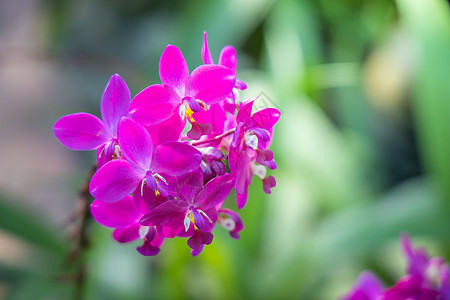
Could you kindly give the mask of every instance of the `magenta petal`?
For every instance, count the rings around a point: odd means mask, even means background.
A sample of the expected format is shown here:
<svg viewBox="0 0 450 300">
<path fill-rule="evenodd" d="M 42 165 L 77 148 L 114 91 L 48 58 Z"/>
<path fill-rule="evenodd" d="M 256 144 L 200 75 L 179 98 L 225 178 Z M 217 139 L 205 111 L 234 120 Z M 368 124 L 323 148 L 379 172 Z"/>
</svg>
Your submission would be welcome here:
<svg viewBox="0 0 450 300">
<path fill-rule="evenodd" d="M 223 102 L 223 109 L 227 112 L 228 112 L 232 115 L 234 115 L 236 110 L 235 99 L 234 100 L 234 95 L 233 93 L 233 97 L 230 101 L 228 97 L 228 100 Z"/>
<path fill-rule="evenodd" d="M 254 113 L 253 115 L 249 121 L 246 124 L 249 128 L 254 127 L 259 127 L 268 130 L 270 130 L 280 118 L 280 111 L 276 109 L 272 108 L 267 108 Z"/>
<path fill-rule="evenodd" d="M 104 91 L 101 104 L 101 108 L 102 118 L 108 128 L 113 135 L 115 137 L 120 119 L 124 116 L 128 116 L 128 112 L 131 100 L 130 92 L 126 84 L 118 74 L 114 74 L 110 79 Z"/>
<path fill-rule="evenodd" d="M 139 184 L 136 189 L 133 193 L 133 196 L 135 205 L 140 212 L 141 216 L 147 213 L 152 209 L 156 207 L 167 200 L 164 197 L 160 195 L 156 195 L 155 192 L 144 186 L 143 187 Z"/>
<path fill-rule="evenodd" d="M 202 153 L 202 154 L 204 158 L 205 158 L 216 160 L 220 160 L 225 158 L 225 156 L 222 151 L 214 147 L 205 147 L 197 149 Z"/>
<path fill-rule="evenodd" d="M 126 243 L 131 242 L 139 238 L 139 231 L 140 227 L 141 227 L 139 223 L 135 223 L 131 225 L 123 228 L 118 228 L 113 231 L 113 237 L 117 242 L 122 243 Z"/>
<path fill-rule="evenodd" d="M 242 209 L 246 205 L 248 198 L 248 186 L 246 186 L 243 193 L 237 193 L 236 196 L 236 201 L 238 209 Z"/>
<path fill-rule="evenodd" d="M 261 128 L 255 127 L 251 129 L 259 138 L 262 142 L 268 142 L 270 141 L 270 137 L 268 131 Z"/>
<path fill-rule="evenodd" d="M 190 236 L 188 233 L 193 230 L 188 230 L 188 232 L 185 231 L 185 228 L 183 223 L 185 216 L 182 214 L 177 217 L 179 219 L 176 221 L 174 221 L 174 224 L 178 224 L 178 226 L 161 226 L 162 230 L 162 234 L 167 238 L 173 238 L 176 236 L 181 236 L 185 237 Z"/>
<path fill-rule="evenodd" d="M 211 113 L 212 128 L 213 132 L 220 133 L 224 132 L 224 125 L 226 122 L 226 117 L 227 119 L 226 111 L 220 106 L 221 105 L 217 103 L 212 105 L 211 105 L 210 109 Z"/>
<path fill-rule="evenodd" d="M 201 246 L 195 249 L 192 249 L 190 253 L 191 253 L 191 255 L 195 257 L 196 256 L 197 256 L 202 252 L 204 248 L 204 244 L 201 245 Z"/>
<path fill-rule="evenodd" d="M 154 226 L 150 226 L 152 227 L 148 227 L 148 231 L 146 235 L 145 234 L 145 239 L 151 242 L 155 238 L 156 234 L 156 227 Z"/>
<path fill-rule="evenodd" d="M 174 177 L 169 184 L 173 185 L 173 189 L 176 195 L 178 195 L 182 199 L 189 205 L 192 205 L 199 192 L 203 189 L 203 177 L 202 173 L 198 172 L 192 172 L 178 177 Z"/>
<path fill-rule="evenodd" d="M 239 158 L 239 155 L 235 148 L 231 147 L 230 148 L 228 158 L 228 165 L 230 169 L 230 173 L 234 176 L 236 176 L 236 172 L 237 162 Z"/>
<path fill-rule="evenodd" d="M 247 152 L 242 152 L 239 156 L 237 161 L 236 170 L 236 182 L 235 187 L 236 191 L 240 194 L 244 193 L 244 190 L 247 189 L 247 188 L 251 181 L 252 173 L 250 165 L 250 158 L 248 154 L 247 156 Z"/>
<path fill-rule="evenodd" d="M 204 135 L 208 135 L 211 133 L 212 127 L 210 124 L 204 123 L 206 124 L 201 124 L 197 122 L 192 122 L 191 125 L 192 125 L 191 130 L 187 132 L 187 136 L 193 140 L 198 140 Z"/>
<path fill-rule="evenodd" d="M 247 89 L 247 85 L 242 80 L 236 79 L 235 87 L 240 90 L 244 90 Z"/>
<path fill-rule="evenodd" d="M 144 107 L 139 108 L 130 112 L 130 116 L 135 120 L 141 124 L 145 126 L 150 126 L 161 122 L 166 120 L 176 113 L 178 106 L 171 103 L 156 103 L 154 104 L 148 105 Z"/>
<path fill-rule="evenodd" d="M 239 145 L 238 144 L 238 143 L 242 137 L 241 136 L 241 129 L 243 125 L 243 123 L 238 123 L 238 124 L 235 129 L 235 131 L 233 135 L 231 146 L 235 149 L 237 150 Z"/>
<path fill-rule="evenodd" d="M 256 150 L 256 162 L 262 165 L 266 165 L 266 162 L 272 160 L 273 160 L 273 152 L 270 150 L 260 151 L 262 150 Z"/>
<path fill-rule="evenodd" d="M 203 63 L 206 64 L 214 64 L 210 51 L 208 47 L 207 38 L 207 34 L 205 30 L 204 32 L 204 38 L 203 42 L 201 55 Z"/>
<path fill-rule="evenodd" d="M 233 211 L 234 210 L 226 209 L 220 209 L 219 212 L 221 215 L 218 222 L 227 229 L 228 229 L 231 237 L 235 239 L 239 239 L 240 237 L 239 232 L 243 230 L 244 229 L 244 225 L 240 216 L 238 213 Z"/>
<path fill-rule="evenodd" d="M 159 226 L 166 225 L 172 228 L 177 228 L 183 224 L 184 214 L 188 211 L 188 207 L 184 201 L 169 200 L 163 203 L 142 217 L 139 223 L 146 226 Z"/>
<path fill-rule="evenodd" d="M 61 117 L 55 124 L 53 128 L 55 135 L 62 144 L 72 150 L 93 150 L 98 148 L 112 138 L 104 123 L 96 116 L 86 113 L 78 113 Z"/>
<path fill-rule="evenodd" d="M 187 96 L 182 99 L 183 103 L 185 100 L 188 104 L 190 109 L 194 112 L 199 112 L 201 111 L 201 107 L 199 103 L 193 98 L 189 96 Z"/>
<path fill-rule="evenodd" d="M 146 174 L 146 184 L 148 188 L 152 191 L 156 191 L 158 185 L 155 178 L 154 178 L 152 173 L 149 170 Z"/>
<path fill-rule="evenodd" d="M 446 265 L 442 266 L 440 273 L 441 285 L 440 289 L 440 293 L 442 294 L 444 300 L 449 300 L 450 298 L 450 269 L 447 263 Z"/>
<path fill-rule="evenodd" d="M 225 46 L 222 50 L 220 54 L 219 61 L 219 65 L 222 65 L 228 68 L 235 74 L 237 62 L 237 57 L 235 49 L 231 46 Z"/>
<path fill-rule="evenodd" d="M 140 125 L 131 118 L 122 118 L 119 124 L 118 133 L 118 141 L 122 151 L 126 158 L 130 161 L 141 167 L 145 171 L 149 169 L 152 160 L 153 148 L 153 143 L 149 133 L 144 127 Z"/>
<path fill-rule="evenodd" d="M 153 173 L 167 173 L 168 175 L 177 176 L 187 173 L 199 167 L 202 157 L 201 153 L 193 147 L 187 144 L 176 142 L 166 142 L 157 146 L 153 154 L 152 163 L 150 169 Z"/>
<path fill-rule="evenodd" d="M 203 231 L 209 231 L 209 232 L 213 230 L 216 224 L 217 218 L 218 220 L 218 212 L 216 208 L 215 207 L 211 207 L 213 208 L 205 209 L 202 211 L 209 217 L 207 218 L 205 216 L 205 230 Z M 208 218 L 212 221 L 211 223 L 208 219 Z"/>
<path fill-rule="evenodd" d="M 267 177 L 262 180 L 263 184 L 263 189 L 266 194 L 271 194 L 271 188 L 275 187 L 276 185 L 276 181 L 274 176 L 271 176 Z"/>
<path fill-rule="evenodd" d="M 139 253 L 144 256 L 153 256 L 158 254 L 160 250 L 160 248 L 152 245 L 151 244 L 148 240 L 145 240 L 143 245 L 136 248 Z"/>
<path fill-rule="evenodd" d="M 135 206 L 133 198 L 130 196 L 126 196 L 126 197 L 116 202 L 112 203 L 108 203 L 96 200 L 90 206 L 92 215 L 95 220 L 102 225 L 108 227 L 115 228 L 124 227 L 128 226 L 133 223 L 137 223 L 142 215 Z"/>
<path fill-rule="evenodd" d="M 210 232 L 204 232 L 199 230 L 195 230 L 194 235 L 189 238 L 187 242 L 188 246 L 192 248 L 192 249 L 196 249 L 205 244 L 207 245 L 211 244 L 211 243 L 213 239 L 213 234 Z"/>
<path fill-rule="evenodd" d="M 189 78 L 189 89 L 186 93 L 195 98 L 203 101 L 208 105 L 210 105 L 219 102 L 227 97 L 231 93 L 235 83 L 235 76 L 232 71 L 225 67 L 217 65 L 203 65 L 198 67 L 194 70 Z"/>
<path fill-rule="evenodd" d="M 156 130 L 157 134 L 158 144 L 168 141 L 177 141 L 180 137 L 181 133 L 186 125 L 186 119 L 183 120 L 178 113 L 174 113 L 170 118 L 158 124 L 158 128 Z"/>
<path fill-rule="evenodd" d="M 266 150 L 262 152 L 264 156 L 266 161 L 271 160 L 273 160 L 274 156 L 272 151 L 270 150 Z"/>
<path fill-rule="evenodd" d="M 160 247 L 164 241 L 165 235 L 164 237 L 163 231 L 161 226 L 157 227 L 154 227 L 155 234 L 154 235 L 153 239 L 149 239 L 148 235 L 147 238 L 151 243 L 152 246 L 156 247 Z"/>
<path fill-rule="evenodd" d="M 206 222 L 203 216 L 202 216 L 198 210 L 192 207 L 191 210 L 194 217 L 194 222 L 196 227 L 200 230 L 204 230 L 205 226 L 205 222 Z"/>
<path fill-rule="evenodd" d="M 189 74 L 188 66 L 182 53 L 178 48 L 174 46 L 169 44 L 166 48 L 162 54 L 159 65 L 159 73 L 162 83 L 166 85 L 170 86 L 175 89 L 179 96 L 184 94 L 184 90 Z"/>
<path fill-rule="evenodd" d="M 169 141 L 178 141 L 182 132 L 186 125 L 186 117 L 184 121 L 178 113 L 174 113 L 170 118 L 165 120 L 158 124 L 150 126 L 146 126 L 147 131 L 150 133 L 154 146 L 164 142 Z"/>
<path fill-rule="evenodd" d="M 136 172 L 134 168 L 130 164 L 130 163 L 124 160 L 114 160 L 107 163 L 95 173 L 91 180 L 89 188 L 91 195 L 98 200 L 106 202 L 117 202 L 133 192 L 142 178 L 140 174 Z"/>
<path fill-rule="evenodd" d="M 139 123 L 146 126 L 157 124 L 171 117 L 175 112 L 178 114 L 176 110 L 181 101 L 181 99 L 172 88 L 161 84 L 155 84 L 157 85 L 152 85 L 146 88 L 134 97 L 129 109 L 130 116 Z"/>
<path fill-rule="evenodd" d="M 265 164 L 269 169 L 273 170 L 277 169 L 277 165 L 275 161 L 273 160 L 269 160 L 271 161 L 266 161 L 266 164 Z"/>
<path fill-rule="evenodd" d="M 216 160 L 212 160 L 210 164 L 212 169 L 215 173 L 215 174 L 220 175 L 224 175 L 226 170 L 225 164 L 221 161 Z"/>
<path fill-rule="evenodd" d="M 195 206 L 203 210 L 205 210 L 215 206 L 220 203 L 224 201 L 229 194 L 233 186 L 233 178 L 229 173 L 224 175 L 220 176 L 213 179 L 206 184 L 199 194 L 197 198 Z"/>
<path fill-rule="evenodd" d="M 226 113 L 220 104 L 221 103 L 216 103 L 211 105 L 209 109 L 205 111 L 203 110 L 197 113 L 194 113 L 192 116 L 197 123 L 203 124 L 208 123 L 212 125 L 211 131 L 219 134 L 224 132 L 224 126 L 227 120 L 227 116 Z"/>
<path fill-rule="evenodd" d="M 443 299 L 434 289 L 431 284 L 428 286 L 420 276 L 416 276 L 411 274 L 408 274 L 398 280 L 394 287 L 387 288 L 382 294 L 382 298 L 378 297 L 375 299 L 396 300 L 408 300 L 412 299 L 423 300 L 434 300 Z M 362 298 L 351 298 L 347 300 L 353 300 L 360 299 Z"/>
<path fill-rule="evenodd" d="M 236 122 L 238 123 L 245 122 L 251 118 L 251 115 L 254 101 L 253 100 L 245 102 L 239 109 L 236 118 Z"/>
<path fill-rule="evenodd" d="M 112 157 L 108 157 L 104 154 L 103 153 L 105 150 L 105 146 L 104 146 L 97 149 L 97 162 L 98 168 L 102 167 L 103 165 L 112 160 Z"/>
</svg>

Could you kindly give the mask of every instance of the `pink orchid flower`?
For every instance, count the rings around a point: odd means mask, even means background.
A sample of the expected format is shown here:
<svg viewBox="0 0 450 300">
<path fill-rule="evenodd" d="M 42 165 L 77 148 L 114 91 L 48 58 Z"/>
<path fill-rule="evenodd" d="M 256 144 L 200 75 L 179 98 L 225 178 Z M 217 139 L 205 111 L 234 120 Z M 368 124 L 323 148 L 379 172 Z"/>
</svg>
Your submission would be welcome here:
<svg viewBox="0 0 450 300">
<path fill-rule="evenodd" d="M 121 118 L 128 115 L 131 97 L 130 92 L 126 84 L 118 74 L 114 74 L 110 79 L 103 94 L 101 104 L 101 113 L 103 121 L 93 115 L 86 113 L 78 113 L 67 115 L 59 119 L 53 127 L 55 135 L 62 144 L 72 150 L 93 150 L 98 149 L 98 156 L 101 165 L 115 157 L 121 157 L 120 150 L 117 143 L 117 128 Z"/>
</svg>

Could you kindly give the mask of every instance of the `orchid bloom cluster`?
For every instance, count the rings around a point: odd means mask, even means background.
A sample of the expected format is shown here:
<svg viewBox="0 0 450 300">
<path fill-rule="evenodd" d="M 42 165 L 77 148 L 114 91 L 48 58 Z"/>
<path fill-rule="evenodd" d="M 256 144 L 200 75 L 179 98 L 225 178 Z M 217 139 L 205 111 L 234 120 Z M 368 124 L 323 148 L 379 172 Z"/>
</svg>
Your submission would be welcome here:
<svg viewBox="0 0 450 300">
<path fill-rule="evenodd" d="M 378 278 L 372 273 L 368 271 L 362 272 L 353 288 L 342 300 L 439 300 L 450 300 L 450 270 L 449 266 L 442 258 L 438 257 L 429 258 L 425 250 L 412 247 L 409 236 L 403 234 L 401 241 L 403 251 L 407 259 L 407 274 L 398 280 L 396 284 L 392 287 L 384 289 L 382 284 Z"/>
<path fill-rule="evenodd" d="M 63 145 L 73 150 L 97 150 L 98 169 L 90 181 L 89 190 L 95 199 L 91 205 L 91 213 L 95 220 L 103 226 L 114 228 L 113 237 L 119 244 L 141 239 L 142 245 L 136 248 L 141 255 L 157 255 L 165 238 L 186 237 L 193 256 L 198 255 L 213 239 L 212 231 L 216 223 L 226 228 L 233 238 L 239 238 L 239 232 L 245 227 L 237 212 L 222 206 L 234 187 L 236 194 L 237 207 L 241 209 L 245 206 L 248 196 L 248 188 L 254 174 L 262 179 L 264 192 L 269 193 L 276 184 L 275 177 L 267 175 L 267 169 L 276 169 L 272 151 L 268 150 L 273 134 L 273 128 L 281 113 L 273 108 L 266 108 L 252 113 L 254 98 L 239 102 L 239 91 L 246 89 L 246 84 L 236 77 L 237 51 L 230 45 L 222 49 L 218 64 L 214 63 L 208 48 L 206 32 L 204 38 L 201 54 L 204 64 L 196 68 L 190 73 L 182 52 L 176 46 L 168 45 L 162 54 L 159 64 L 160 84 L 149 85 L 131 100 L 130 92 L 126 84 L 118 74 L 112 76 L 104 91 L 101 103 L 102 120 L 92 114 L 78 113 L 65 116 L 58 120 L 54 126 L 55 135 Z"/>
</svg>

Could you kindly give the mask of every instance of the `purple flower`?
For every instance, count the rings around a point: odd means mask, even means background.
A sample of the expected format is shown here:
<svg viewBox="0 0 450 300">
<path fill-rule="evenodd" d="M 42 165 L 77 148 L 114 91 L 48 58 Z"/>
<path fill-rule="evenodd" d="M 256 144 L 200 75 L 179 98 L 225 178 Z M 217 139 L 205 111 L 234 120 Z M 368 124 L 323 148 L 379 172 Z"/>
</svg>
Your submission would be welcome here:
<svg viewBox="0 0 450 300">
<path fill-rule="evenodd" d="M 239 232 L 243 230 L 244 229 L 244 225 L 240 216 L 238 213 L 232 210 L 222 208 L 224 209 L 219 209 L 219 213 L 217 222 L 222 226 L 229 231 L 231 237 L 238 239 L 240 238 Z"/>
<path fill-rule="evenodd" d="M 211 243 L 212 239 L 211 231 L 217 219 L 217 211 L 215 206 L 221 204 L 226 198 L 230 192 L 233 185 L 232 177 L 229 173 L 212 179 L 203 187 L 203 175 L 199 172 L 193 172 L 177 178 L 174 183 L 174 197 L 158 206 L 142 217 L 140 224 L 147 226 L 163 226 L 171 229 L 165 231 L 166 237 L 172 237 L 177 235 L 186 236 L 190 236 L 188 244 L 194 251 L 203 245 Z"/>
<path fill-rule="evenodd" d="M 407 275 L 398 280 L 395 286 L 385 291 L 383 299 L 388 300 L 413 299 L 422 300 L 445 299 L 450 299 L 448 295 L 450 291 L 448 288 L 449 284 L 448 278 L 445 277 L 446 270 L 448 270 L 448 266 L 442 258 L 437 257 L 429 259 L 425 249 L 413 248 L 409 236 L 403 233 L 401 240 L 403 251 L 407 258 Z"/>
<path fill-rule="evenodd" d="M 130 118 L 124 117 L 120 122 L 118 129 L 118 141 L 126 160 L 117 160 L 111 161 L 106 164 L 95 173 L 90 183 L 90 191 L 94 198 L 106 202 L 115 202 L 132 193 L 140 182 L 141 195 L 145 187 L 155 191 L 158 187 L 158 182 L 163 183 L 165 180 L 164 175 L 177 176 L 187 173 L 199 167 L 201 160 L 201 153 L 190 145 L 177 142 L 165 142 L 159 145 L 154 148 L 150 135 L 145 128 L 141 126 Z"/>
<path fill-rule="evenodd" d="M 237 202 L 239 210 L 247 203 L 248 188 L 254 174 L 261 178 L 265 192 L 269 194 L 276 183 L 274 176 L 267 176 L 267 168 L 276 169 L 273 152 L 268 149 L 272 139 L 274 125 L 281 115 L 277 109 L 264 109 L 251 115 L 253 100 L 241 104 L 236 116 L 236 101 L 240 91 L 246 88 L 246 84 L 236 78 L 237 57 L 235 49 L 229 45 L 222 49 L 217 66 L 213 61 L 208 48 L 206 31 L 201 54 L 204 64 L 194 69 L 191 74 L 181 51 L 173 45 L 168 45 L 162 54 L 159 64 L 159 73 L 161 84 L 150 85 L 135 96 L 130 103 L 130 93 L 125 83 L 117 74 L 111 77 L 102 97 L 101 112 L 103 120 L 86 113 L 78 113 L 63 117 L 54 124 L 55 136 L 66 146 L 75 150 L 97 150 L 98 169 L 90 181 L 89 191 L 96 200 L 91 204 L 91 213 L 97 222 L 107 227 L 114 228 L 113 237 L 119 244 L 139 240 L 143 243 L 136 250 L 143 255 L 157 255 L 165 238 L 186 237 L 192 255 L 197 256 L 213 239 L 212 231 L 217 223 L 227 229 L 231 237 L 237 239 L 244 226 L 238 213 L 222 207 L 233 186 L 237 192 Z M 190 130 L 182 136 L 188 121 L 192 124 Z"/>
<path fill-rule="evenodd" d="M 437 257 L 429 259 L 424 249 L 412 248 L 409 236 L 405 234 L 401 236 L 401 242 L 404 253 L 407 259 L 407 273 L 404 277 L 400 278 L 394 286 L 383 291 L 378 279 L 372 273 L 365 271 L 359 276 L 358 281 L 352 289 L 342 300 L 402 300 L 406 299 L 419 300 L 450 300 L 450 271 L 448 266 L 442 258 Z"/>
<path fill-rule="evenodd" d="M 232 71 L 225 67 L 214 65 L 203 65 L 198 67 L 189 75 L 188 67 L 183 55 L 179 49 L 172 45 L 168 45 L 161 56 L 159 67 L 159 73 L 162 84 L 153 85 L 145 89 L 134 98 L 131 104 L 130 111 L 130 115 L 136 120 L 144 125 L 151 125 L 156 124 L 170 117 L 176 113 L 183 119 L 187 117 L 193 126 L 202 132 L 207 132 L 211 125 L 207 124 L 198 125 L 192 117 L 193 112 L 198 112 L 202 109 L 207 109 L 207 106 L 217 103 L 226 98 L 231 91 L 235 83 L 235 76 Z"/>
<path fill-rule="evenodd" d="M 129 90 L 126 84 L 118 74 L 114 74 L 110 79 L 104 91 L 101 103 L 101 113 L 103 121 L 93 115 L 86 113 L 77 113 L 65 116 L 59 119 L 53 127 L 55 135 L 63 145 L 73 150 L 92 150 L 99 149 L 98 155 L 100 163 L 102 164 L 110 160 L 114 157 L 120 157 L 120 150 L 117 146 L 117 129 L 120 119 L 125 116 L 128 116 L 128 112 L 131 98 Z"/>
</svg>

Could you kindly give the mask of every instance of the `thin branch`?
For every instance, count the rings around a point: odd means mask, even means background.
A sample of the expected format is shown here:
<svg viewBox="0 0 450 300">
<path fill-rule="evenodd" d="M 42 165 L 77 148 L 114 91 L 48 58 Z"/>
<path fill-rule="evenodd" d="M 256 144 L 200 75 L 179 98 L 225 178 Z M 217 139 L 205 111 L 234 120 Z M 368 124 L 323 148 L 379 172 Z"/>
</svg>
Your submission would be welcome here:
<svg viewBox="0 0 450 300">
<path fill-rule="evenodd" d="M 221 134 L 216 136 L 213 138 L 208 139 L 199 141 L 191 142 L 192 147 L 193 146 L 197 146 L 205 144 L 216 141 L 220 140 L 225 137 L 234 133 L 235 132 L 235 128 L 233 128 Z"/>
<path fill-rule="evenodd" d="M 89 191 L 89 184 L 98 167 L 96 162 L 91 168 L 87 176 L 80 189 L 78 206 L 72 218 L 76 221 L 80 220 L 72 236 L 75 241 L 72 249 L 68 256 L 69 263 L 76 264 L 75 274 L 73 276 L 75 283 L 73 299 L 80 299 L 82 298 L 86 277 L 86 269 L 84 264 L 81 260 L 83 253 L 89 246 L 89 241 L 87 232 L 87 228 L 91 219 L 89 207 L 93 199 Z"/>
</svg>

